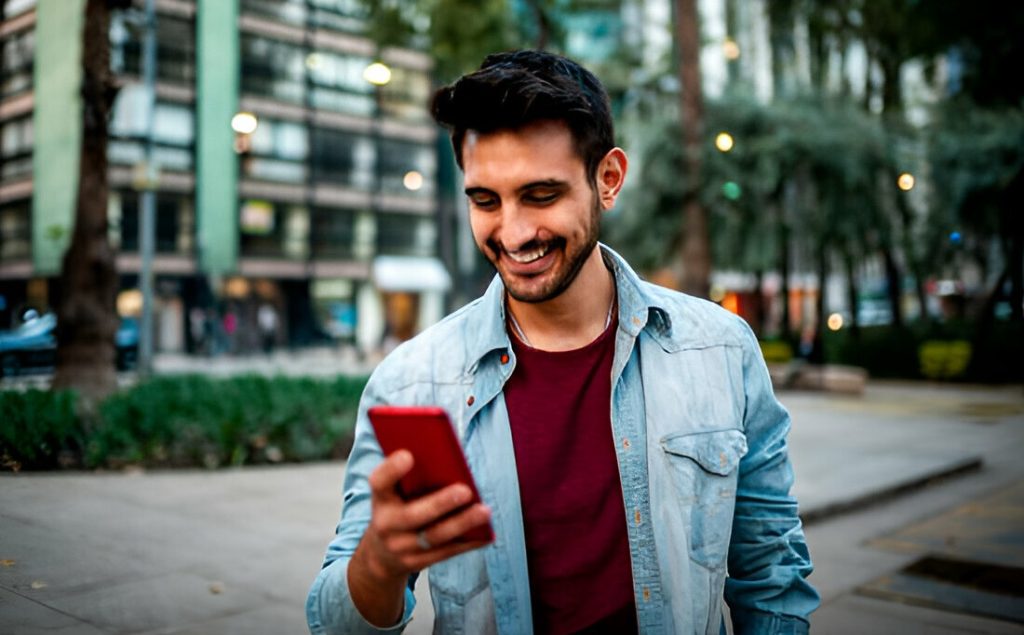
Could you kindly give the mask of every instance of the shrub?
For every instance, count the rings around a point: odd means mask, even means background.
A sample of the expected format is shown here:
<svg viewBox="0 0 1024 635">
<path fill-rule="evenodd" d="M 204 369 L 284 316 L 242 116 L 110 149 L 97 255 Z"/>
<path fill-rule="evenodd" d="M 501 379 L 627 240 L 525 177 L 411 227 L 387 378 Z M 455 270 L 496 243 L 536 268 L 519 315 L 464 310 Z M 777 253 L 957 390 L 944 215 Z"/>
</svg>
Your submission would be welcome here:
<svg viewBox="0 0 1024 635">
<path fill-rule="evenodd" d="M 8 391 L 0 392 L 0 467 L 16 470 L 23 469 L 47 469 L 70 466 L 79 454 L 82 446 L 83 431 L 74 413 L 75 399 L 74 393 L 66 391 L 51 392 L 32 389 L 24 392 Z"/>
<path fill-rule="evenodd" d="M 158 377 L 112 395 L 100 405 L 98 417 L 86 428 L 75 418 L 73 394 L 35 391 L 0 393 L 0 456 L 13 467 L 48 468 L 79 462 L 88 468 L 117 467 L 132 464 L 163 467 L 241 465 L 340 458 L 349 452 L 358 401 L 367 379 L 343 377 L 328 381 L 300 378 L 248 376 L 220 379 L 188 375 Z"/>
</svg>

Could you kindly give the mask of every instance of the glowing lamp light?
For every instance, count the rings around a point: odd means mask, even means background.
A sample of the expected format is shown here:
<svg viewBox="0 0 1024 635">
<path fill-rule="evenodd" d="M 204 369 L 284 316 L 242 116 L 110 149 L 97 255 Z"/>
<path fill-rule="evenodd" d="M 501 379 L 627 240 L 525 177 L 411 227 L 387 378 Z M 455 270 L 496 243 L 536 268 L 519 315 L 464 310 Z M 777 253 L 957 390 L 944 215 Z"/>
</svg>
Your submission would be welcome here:
<svg viewBox="0 0 1024 635">
<path fill-rule="evenodd" d="M 236 133 L 246 135 L 252 134 L 258 126 L 258 119 L 254 113 L 242 111 L 234 115 L 231 120 L 231 127 Z"/>
<path fill-rule="evenodd" d="M 719 132 L 715 139 L 715 145 L 718 150 L 722 152 L 729 152 L 734 146 L 734 138 L 727 132 Z"/>
<path fill-rule="evenodd" d="M 902 191 L 911 191 L 915 185 L 915 179 L 913 175 L 907 172 L 904 172 L 898 176 L 897 185 Z"/>
<path fill-rule="evenodd" d="M 366 67 L 363 72 L 363 78 L 368 82 L 376 86 L 384 86 L 390 82 L 392 73 L 389 67 L 382 63 L 378 62 L 374 62 Z"/>
<path fill-rule="evenodd" d="M 403 178 L 403 184 L 405 188 L 411 191 L 417 191 L 422 188 L 424 181 L 423 175 L 417 171 L 413 170 L 406 173 Z"/>
<path fill-rule="evenodd" d="M 958 231 L 954 231 L 950 233 L 949 238 L 950 242 L 954 244 L 960 244 L 962 241 L 962 234 Z"/>
<path fill-rule="evenodd" d="M 832 331 L 836 331 L 840 330 L 843 326 L 844 322 L 842 315 L 838 313 L 833 313 L 828 317 L 827 322 L 827 327 Z"/>
<path fill-rule="evenodd" d="M 731 38 L 726 38 L 722 46 L 723 54 L 728 60 L 733 61 L 739 58 L 741 54 L 738 44 Z"/>
</svg>

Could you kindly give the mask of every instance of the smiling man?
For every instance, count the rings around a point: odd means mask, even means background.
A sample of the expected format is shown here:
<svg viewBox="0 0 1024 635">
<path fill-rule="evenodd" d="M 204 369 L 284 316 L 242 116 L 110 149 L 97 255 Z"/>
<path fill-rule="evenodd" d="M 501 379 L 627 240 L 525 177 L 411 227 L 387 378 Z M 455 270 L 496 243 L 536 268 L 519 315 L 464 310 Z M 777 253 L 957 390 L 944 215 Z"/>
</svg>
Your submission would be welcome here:
<svg viewBox="0 0 1024 635">
<path fill-rule="evenodd" d="M 785 447 L 790 418 L 774 397 L 756 340 L 744 321 L 712 304 L 643 282 L 618 255 L 598 242 L 601 214 L 614 206 L 628 170 L 627 155 L 615 145 L 607 94 L 594 76 L 571 60 L 544 52 L 524 51 L 488 56 L 479 70 L 438 91 L 432 104 L 435 119 L 450 130 L 456 157 L 464 172 L 471 227 L 477 245 L 498 272 L 486 294 L 394 351 L 373 373 L 360 404 L 354 447 L 347 466 L 342 518 L 306 605 L 311 633 L 398 633 L 414 615 L 413 584 L 428 565 L 436 633 L 719 633 L 724 626 L 722 599 L 728 604 L 735 633 L 804 633 L 819 597 L 806 581 L 811 565 L 791 489 L 792 473 Z M 407 503 L 396 494 L 396 483 L 412 466 L 412 455 L 402 450 L 385 458 L 366 417 L 368 408 L 378 404 L 442 406 L 453 420 L 484 503 L 470 504 L 470 489 L 458 484 Z M 490 522 L 496 537 L 491 544 L 458 540 L 465 532 Z"/>
</svg>

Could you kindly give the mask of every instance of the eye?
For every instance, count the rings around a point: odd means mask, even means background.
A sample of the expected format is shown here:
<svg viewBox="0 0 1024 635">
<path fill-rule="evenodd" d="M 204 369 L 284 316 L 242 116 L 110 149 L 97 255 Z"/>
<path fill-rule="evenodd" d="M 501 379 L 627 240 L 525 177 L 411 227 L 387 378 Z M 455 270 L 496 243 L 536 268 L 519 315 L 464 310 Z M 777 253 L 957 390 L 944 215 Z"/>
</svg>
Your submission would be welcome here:
<svg viewBox="0 0 1024 635">
<path fill-rule="evenodd" d="M 468 196 L 470 204 L 474 207 L 481 209 L 492 209 L 497 206 L 498 197 L 482 194 L 477 194 Z"/>
<path fill-rule="evenodd" d="M 544 192 L 542 193 L 533 193 L 527 194 L 524 198 L 525 202 L 536 205 L 543 205 L 552 203 L 559 198 L 560 194 L 556 192 Z"/>
</svg>

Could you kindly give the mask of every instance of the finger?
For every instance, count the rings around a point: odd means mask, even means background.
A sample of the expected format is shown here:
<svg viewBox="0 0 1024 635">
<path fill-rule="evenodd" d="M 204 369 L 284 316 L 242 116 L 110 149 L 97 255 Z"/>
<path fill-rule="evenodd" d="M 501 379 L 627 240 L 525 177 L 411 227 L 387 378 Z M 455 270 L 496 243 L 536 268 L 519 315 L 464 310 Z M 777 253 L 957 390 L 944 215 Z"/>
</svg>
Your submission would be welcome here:
<svg viewBox="0 0 1024 635">
<path fill-rule="evenodd" d="M 383 462 L 374 469 L 368 477 L 368 481 L 373 495 L 382 498 L 397 497 L 396 487 L 399 481 L 412 469 L 414 461 L 412 454 L 408 450 L 400 449 L 386 457 Z"/>
<path fill-rule="evenodd" d="M 424 538 L 435 547 L 443 546 L 463 536 L 470 531 L 490 523 L 491 513 L 489 507 L 478 503 L 423 530 Z"/>
<path fill-rule="evenodd" d="M 432 493 L 408 502 L 393 520 L 395 529 L 410 531 L 417 530 L 434 523 L 444 516 L 471 502 L 472 498 L 472 492 L 468 486 L 462 483 L 455 483 Z"/>
</svg>

